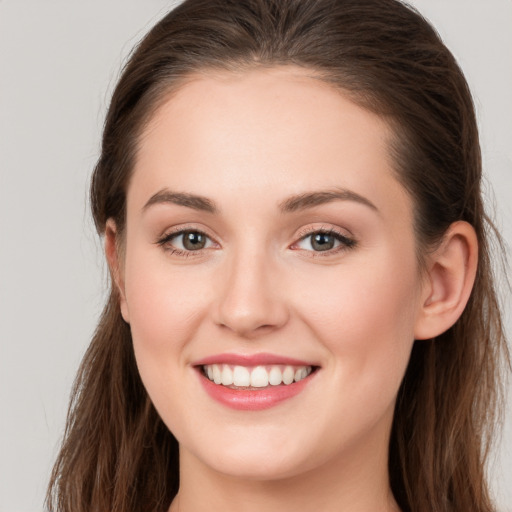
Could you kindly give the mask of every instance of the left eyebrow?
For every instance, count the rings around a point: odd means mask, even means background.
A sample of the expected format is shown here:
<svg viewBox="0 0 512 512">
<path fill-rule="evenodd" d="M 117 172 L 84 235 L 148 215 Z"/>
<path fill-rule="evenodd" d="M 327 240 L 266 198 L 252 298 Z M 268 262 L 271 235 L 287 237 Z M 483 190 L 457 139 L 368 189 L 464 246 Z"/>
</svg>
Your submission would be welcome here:
<svg viewBox="0 0 512 512">
<path fill-rule="evenodd" d="M 364 205 L 377 212 L 380 210 L 368 199 L 352 191 L 345 189 L 335 189 L 333 190 L 310 192 L 296 195 L 289 198 L 279 204 L 280 210 L 284 213 L 290 213 L 328 203 L 338 200 L 345 201 L 352 201 Z"/>
</svg>

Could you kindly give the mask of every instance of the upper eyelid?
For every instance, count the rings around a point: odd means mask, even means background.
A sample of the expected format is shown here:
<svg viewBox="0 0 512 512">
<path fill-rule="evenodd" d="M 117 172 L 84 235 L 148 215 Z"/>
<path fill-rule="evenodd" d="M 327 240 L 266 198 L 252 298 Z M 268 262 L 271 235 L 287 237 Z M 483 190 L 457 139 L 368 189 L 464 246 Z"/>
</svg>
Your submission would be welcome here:
<svg viewBox="0 0 512 512">
<path fill-rule="evenodd" d="M 355 237 L 348 230 L 335 227 L 331 225 L 322 225 L 319 227 L 314 227 L 304 228 L 299 231 L 297 235 L 297 240 L 301 240 L 310 235 L 317 233 L 321 233 L 337 235 L 343 238 L 348 239 L 355 241 Z"/>
<path fill-rule="evenodd" d="M 319 233 L 330 236 L 332 236 L 340 242 L 347 247 L 351 247 L 357 244 L 357 242 L 352 236 L 348 236 L 335 230 L 314 230 L 302 236 L 296 241 L 292 245 L 292 247 L 305 240 L 311 236 Z"/>
<path fill-rule="evenodd" d="M 358 239 L 348 230 L 329 224 L 321 224 L 319 225 L 306 227 L 300 230 L 296 237 L 296 241 L 289 247 L 294 250 L 300 250 L 307 253 L 312 257 L 326 257 L 333 256 L 349 249 L 356 247 L 359 243 Z M 334 236 L 340 244 L 338 247 L 322 251 L 317 251 L 299 248 L 297 245 L 311 236 L 318 233 Z"/>
<path fill-rule="evenodd" d="M 295 235 L 295 239 L 290 246 L 292 246 L 312 235 L 318 233 L 330 234 L 355 243 L 357 242 L 352 234 L 334 226 L 324 224 L 317 227 L 309 227 L 303 228 Z M 158 237 L 156 244 L 162 244 L 171 239 L 179 236 L 187 232 L 197 232 L 207 237 L 214 243 L 219 244 L 216 237 L 210 234 L 208 230 L 192 226 L 182 225 L 172 228 L 171 228 Z"/>
<path fill-rule="evenodd" d="M 155 244 L 161 247 L 164 251 L 173 253 L 181 257 L 188 256 L 200 256 L 204 250 L 211 249 L 211 247 L 206 247 L 195 250 L 181 249 L 177 247 L 167 247 L 170 241 L 180 236 L 183 236 L 187 232 L 194 232 L 202 234 L 210 240 L 214 244 L 218 244 L 216 240 L 202 230 L 190 228 L 183 228 L 181 227 L 173 231 L 166 231 L 156 240 Z"/>
<path fill-rule="evenodd" d="M 179 225 L 179 226 L 165 230 L 164 230 L 162 234 L 157 237 L 157 243 L 163 240 L 179 236 L 186 232 L 196 232 L 206 236 L 213 241 L 217 243 L 216 237 L 211 235 L 208 230 L 206 230 L 203 228 L 199 228 L 192 226 L 183 225 Z"/>
</svg>

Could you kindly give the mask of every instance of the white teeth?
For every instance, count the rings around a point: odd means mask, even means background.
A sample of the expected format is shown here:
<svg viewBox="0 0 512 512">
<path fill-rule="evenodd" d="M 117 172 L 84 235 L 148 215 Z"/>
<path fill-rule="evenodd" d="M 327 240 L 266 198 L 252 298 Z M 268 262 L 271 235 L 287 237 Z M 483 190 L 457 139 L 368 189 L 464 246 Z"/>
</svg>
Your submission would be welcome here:
<svg viewBox="0 0 512 512">
<path fill-rule="evenodd" d="M 277 367 L 273 366 L 270 370 L 268 380 L 270 385 L 280 385 L 282 381 L 282 374 L 281 370 Z"/>
<path fill-rule="evenodd" d="M 264 387 L 268 386 L 269 376 L 266 369 L 262 366 L 258 366 L 252 370 L 251 375 L 251 387 Z"/>
<path fill-rule="evenodd" d="M 294 380 L 294 374 L 295 374 L 294 370 L 291 366 L 288 366 L 284 369 L 283 374 L 283 383 L 287 385 L 292 383 Z"/>
<path fill-rule="evenodd" d="M 312 366 L 307 366 L 295 367 L 288 365 L 277 365 L 249 367 L 224 364 L 215 364 L 211 365 L 204 365 L 203 370 L 205 375 L 216 384 L 221 384 L 227 386 L 263 388 L 270 385 L 275 386 L 282 384 L 287 385 L 300 381 L 307 377 L 312 371 Z"/>
<path fill-rule="evenodd" d="M 219 365 L 214 364 L 216 365 L 213 365 L 213 379 L 216 384 L 220 384 L 222 379 L 221 376 L 221 370 L 219 366 Z"/>
<path fill-rule="evenodd" d="M 303 379 L 309 375 L 309 373 L 307 369 L 303 367 L 304 368 L 297 369 L 295 372 L 294 377 L 294 381 L 297 382 Z"/>
<path fill-rule="evenodd" d="M 232 385 L 233 383 L 233 372 L 229 366 L 227 365 L 223 365 L 221 376 L 221 381 L 222 385 L 227 386 Z"/>
<path fill-rule="evenodd" d="M 241 387 L 246 387 L 250 386 L 250 375 L 249 371 L 246 367 L 240 366 L 235 366 L 233 372 L 233 385 Z"/>
</svg>

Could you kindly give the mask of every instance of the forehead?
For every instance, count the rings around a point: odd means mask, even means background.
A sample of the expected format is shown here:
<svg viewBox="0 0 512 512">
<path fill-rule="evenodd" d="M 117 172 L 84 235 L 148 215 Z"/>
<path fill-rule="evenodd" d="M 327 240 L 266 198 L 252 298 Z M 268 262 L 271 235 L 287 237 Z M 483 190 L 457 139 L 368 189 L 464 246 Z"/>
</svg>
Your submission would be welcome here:
<svg viewBox="0 0 512 512">
<path fill-rule="evenodd" d="M 296 194 L 312 188 L 345 187 L 375 198 L 372 202 L 379 202 L 384 189 L 388 195 L 405 194 L 395 177 L 388 144 L 393 134 L 388 124 L 378 116 L 358 106 L 345 95 L 307 70 L 288 66 L 279 68 L 259 69 L 239 73 L 213 72 L 195 75 L 163 101 L 148 124 L 141 137 L 132 184 L 138 185 L 129 189 L 128 203 L 135 187 L 138 196 L 149 197 L 164 186 L 207 196 L 224 195 L 230 191 L 262 198 L 267 201 L 273 198 L 276 204 L 286 195 Z"/>
<path fill-rule="evenodd" d="M 364 136 L 384 149 L 387 139 L 393 136 L 391 128 L 382 118 L 359 106 L 349 99 L 347 93 L 322 80 L 314 71 L 292 66 L 258 68 L 237 72 L 215 70 L 189 76 L 174 89 L 168 96 L 164 96 L 142 134 L 142 145 L 148 145 L 148 138 L 157 144 L 161 134 L 193 143 L 201 137 L 219 147 L 228 137 L 233 142 L 250 140 L 252 147 L 263 145 L 269 150 L 280 144 L 283 149 L 290 143 L 290 134 L 298 141 L 298 136 L 307 137 L 317 144 L 323 139 L 326 146 L 335 140 L 338 133 L 359 139 Z"/>
</svg>

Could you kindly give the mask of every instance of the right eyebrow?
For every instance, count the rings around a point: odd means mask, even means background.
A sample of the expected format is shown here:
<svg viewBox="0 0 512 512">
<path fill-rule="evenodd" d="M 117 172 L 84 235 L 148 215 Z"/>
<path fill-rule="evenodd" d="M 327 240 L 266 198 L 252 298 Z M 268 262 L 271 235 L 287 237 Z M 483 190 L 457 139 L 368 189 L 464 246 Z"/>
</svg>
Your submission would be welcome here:
<svg viewBox="0 0 512 512">
<path fill-rule="evenodd" d="M 157 204 L 174 204 L 214 214 L 218 213 L 219 210 L 215 204 L 209 199 L 205 197 L 188 193 L 174 192 L 168 189 L 163 189 L 151 196 L 151 197 L 145 204 L 142 209 L 143 213 L 151 206 Z"/>
</svg>

